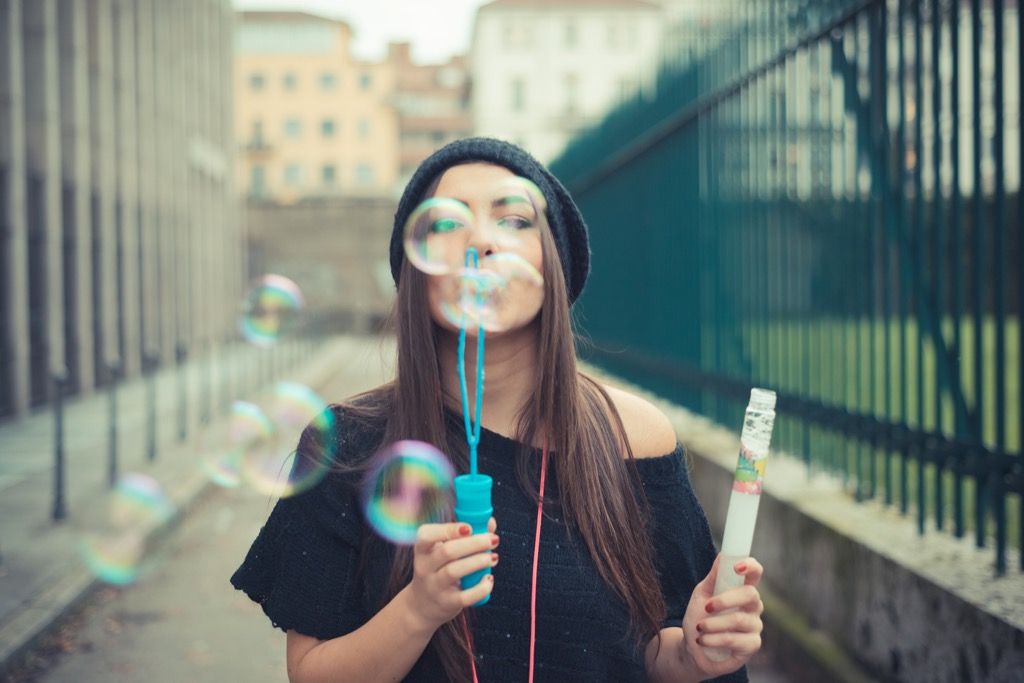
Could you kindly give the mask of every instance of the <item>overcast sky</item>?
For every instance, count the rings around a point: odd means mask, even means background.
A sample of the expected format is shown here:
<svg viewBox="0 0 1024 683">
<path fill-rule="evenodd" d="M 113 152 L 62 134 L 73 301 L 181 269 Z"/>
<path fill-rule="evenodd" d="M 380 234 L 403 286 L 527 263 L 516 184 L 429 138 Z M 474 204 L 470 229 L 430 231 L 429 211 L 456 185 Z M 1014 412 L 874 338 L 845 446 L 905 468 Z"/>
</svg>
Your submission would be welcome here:
<svg viewBox="0 0 1024 683">
<path fill-rule="evenodd" d="M 277 9 L 305 11 L 347 21 L 355 31 L 355 51 L 360 58 L 377 59 L 384 57 L 388 41 L 408 41 L 413 45 L 413 59 L 423 63 L 445 61 L 450 55 L 467 52 L 475 9 L 489 0 L 232 0 L 236 9 Z"/>
</svg>

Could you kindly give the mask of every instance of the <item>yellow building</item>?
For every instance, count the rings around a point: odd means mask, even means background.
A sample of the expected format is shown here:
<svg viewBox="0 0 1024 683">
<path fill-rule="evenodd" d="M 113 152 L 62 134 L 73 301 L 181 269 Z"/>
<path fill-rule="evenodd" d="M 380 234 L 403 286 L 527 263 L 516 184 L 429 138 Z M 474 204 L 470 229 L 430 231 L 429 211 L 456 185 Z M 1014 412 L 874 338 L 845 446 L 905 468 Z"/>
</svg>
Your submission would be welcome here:
<svg viewBox="0 0 1024 683">
<path fill-rule="evenodd" d="M 362 62 L 351 55 L 352 29 L 347 23 L 300 12 L 242 12 L 239 16 L 236 46 L 236 130 L 241 149 L 239 167 L 240 188 L 251 198 L 286 203 L 310 196 L 362 196 L 392 194 L 399 177 L 398 118 L 393 106 L 396 75 L 392 62 Z"/>
</svg>

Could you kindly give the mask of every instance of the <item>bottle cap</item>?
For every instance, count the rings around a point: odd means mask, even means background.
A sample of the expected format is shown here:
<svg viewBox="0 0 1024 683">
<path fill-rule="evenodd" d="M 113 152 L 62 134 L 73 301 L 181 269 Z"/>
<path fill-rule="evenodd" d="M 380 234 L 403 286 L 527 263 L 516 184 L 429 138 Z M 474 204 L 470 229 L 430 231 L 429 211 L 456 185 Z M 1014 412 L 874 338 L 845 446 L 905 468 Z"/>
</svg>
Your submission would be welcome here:
<svg viewBox="0 0 1024 683">
<path fill-rule="evenodd" d="M 775 409 L 776 401 L 776 393 L 770 390 L 758 388 L 752 388 L 749 403 L 749 407 L 753 409 L 766 411 Z"/>
<path fill-rule="evenodd" d="M 481 511 L 485 509 L 491 509 L 491 501 L 492 477 L 482 474 L 465 474 L 455 477 L 454 481 L 456 494 L 456 506 L 467 512 Z"/>
</svg>

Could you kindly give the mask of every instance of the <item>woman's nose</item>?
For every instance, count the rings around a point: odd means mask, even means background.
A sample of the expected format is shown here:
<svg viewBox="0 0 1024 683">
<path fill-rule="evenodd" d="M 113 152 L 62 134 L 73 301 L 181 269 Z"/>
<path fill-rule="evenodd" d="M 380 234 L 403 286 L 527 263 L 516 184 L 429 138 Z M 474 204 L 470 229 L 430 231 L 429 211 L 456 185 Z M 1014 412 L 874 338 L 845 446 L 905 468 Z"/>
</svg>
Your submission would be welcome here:
<svg viewBox="0 0 1024 683">
<path fill-rule="evenodd" d="M 479 219 L 474 222 L 471 232 L 468 246 L 475 248 L 478 254 L 483 257 L 493 254 L 498 250 L 498 244 L 496 226 L 486 219 L 480 220 Z"/>
</svg>

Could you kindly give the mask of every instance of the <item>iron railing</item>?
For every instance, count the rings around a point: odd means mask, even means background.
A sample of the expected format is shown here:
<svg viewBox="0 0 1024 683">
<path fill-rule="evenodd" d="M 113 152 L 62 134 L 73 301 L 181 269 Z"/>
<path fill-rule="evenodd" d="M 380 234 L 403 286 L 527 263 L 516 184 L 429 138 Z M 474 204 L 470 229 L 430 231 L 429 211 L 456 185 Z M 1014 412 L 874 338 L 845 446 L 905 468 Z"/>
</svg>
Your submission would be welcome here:
<svg viewBox="0 0 1024 683">
<path fill-rule="evenodd" d="M 920 532 L 931 526 L 973 536 L 979 548 L 994 540 L 996 572 L 1006 572 L 1007 543 L 1022 548 L 1024 366 L 1021 362 L 1022 265 L 1021 104 L 1024 23 L 1014 0 L 761 0 L 737 4 L 730 36 L 701 46 L 702 57 L 677 63 L 678 46 L 669 46 L 654 92 L 622 104 L 599 125 L 576 139 L 552 166 L 578 199 L 593 233 L 593 276 L 578 308 L 594 344 L 593 358 L 727 424 L 738 424 L 750 385 L 774 388 L 780 395 L 775 445 L 841 476 L 858 499 L 877 497 L 915 515 Z"/>
</svg>

